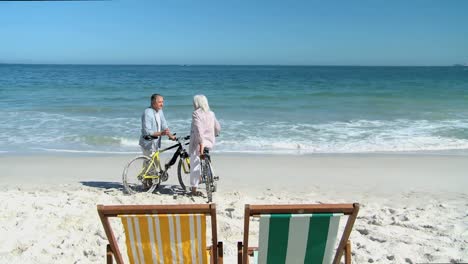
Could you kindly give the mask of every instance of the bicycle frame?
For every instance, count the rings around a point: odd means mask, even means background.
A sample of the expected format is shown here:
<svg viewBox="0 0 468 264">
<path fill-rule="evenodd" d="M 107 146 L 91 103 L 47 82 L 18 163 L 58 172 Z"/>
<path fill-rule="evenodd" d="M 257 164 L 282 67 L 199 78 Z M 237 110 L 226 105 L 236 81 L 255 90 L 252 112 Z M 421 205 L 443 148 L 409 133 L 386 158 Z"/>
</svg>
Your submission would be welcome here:
<svg viewBox="0 0 468 264">
<path fill-rule="evenodd" d="M 157 175 L 148 175 L 148 172 L 153 165 L 154 163 L 155 165 L 156 161 L 159 166 L 157 167 L 160 167 L 160 161 L 159 157 L 160 151 L 157 151 L 152 155 L 150 163 L 142 169 L 145 169 L 143 176 L 142 174 L 143 179 L 157 179 L 161 176 Z"/>
<path fill-rule="evenodd" d="M 146 168 L 146 171 L 144 172 L 143 179 L 157 179 L 161 176 L 157 175 L 149 175 L 147 174 L 152 165 L 156 163 L 160 169 L 160 175 L 164 175 L 169 169 L 171 167 L 176 163 L 178 158 L 184 158 L 189 167 L 190 165 L 190 161 L 189 156 L 183 146 L 189 144 L 178 141 L 178 143 L 174 145 L 164 149 L 154 152 L 152 156 L 151 155 L 151 160 L 149 164 Z M 160 154 L 176 147 L 178 147 L 171 159 L 165 165 L 163 170 L 160 165 Z M 186 167 L 185 163 L 181 163 L 183 164 L 183 169 L 185 173 L 189 173 L 191 169 Z"/>
</svg>

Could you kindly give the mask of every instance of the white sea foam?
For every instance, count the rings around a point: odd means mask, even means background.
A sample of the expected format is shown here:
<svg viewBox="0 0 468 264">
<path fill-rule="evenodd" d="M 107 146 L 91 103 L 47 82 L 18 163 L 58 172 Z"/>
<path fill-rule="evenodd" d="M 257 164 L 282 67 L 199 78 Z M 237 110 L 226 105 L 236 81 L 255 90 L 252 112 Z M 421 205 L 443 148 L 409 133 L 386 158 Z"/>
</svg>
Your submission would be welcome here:
<svg viewBox="0 0 468 264">
<path fill-rule="evenodd" d="M 55 149 L 39 148 L 35 148 L 35 150 L 42 150 L 48 152 L 68 153 L 80 153 L 99 154 L 138 154 L 142 152 L 132 151 L 108 151 L 88 150 L 82 150 L 62 149 Z"/>
<path fill-rule="evenodd" d="M 234 140 L 226 137 L 218 141 L 217 149 L 221 151 L 250 152 L 276 152 L 299 153 L 348 153 L 371 152 L 396 152 L 419 151 L 460 150 L 468 150 L 468 134 L 457 135 L 459 130 L 462 134 L 468 127 L 468 120 L 450 120 L 435 122 L 424 120 L 413 121 L 409 120 L 384 121 L 378 120 L 357 120 L 348 122 L 333 122 L 325 124 L 296 124 L 289 128 L 286 122 L 268 125 L 259 124 L 263 129 L 245 136 L 241 136 Z M 232 129 L 229 131 L 241 131 L 241 134 L 248 133 L 247 129 L 241 127 Z M 270 127 L 274 127 L 274 131 L 278 131 L 277 136 L 271 133 Z M 265 136 L 260 135 L 260 131 Z"/>
<path fill-rule="evenodd" d="M 135 139 L 121 138 L 119 138 L 120 142 L 120 143 L 122 146 L 137 147 L 139 146 L 139 140 Z"/>
<path fill-rule="evenodd" d="M 456 150 L 468 151 L 468 119 L 430 120 L 411 120 L 407 119 L 385 120 L 358 120 L 315 123 L 310 122 L 276 121 L 232 120 L 220 119 L 222 127 L 221 135 L 217 140 L 216 150 L 222 152 L 271 153 L 349 153 L 372 152 L 418 152 Z M 0 147 L 6 151 L 13 150 L 43 149 L 47 151 L 100 153 L 132 153 L 139 151 L 138 140 L 140 133 L 140 124 L 137 118 L 118 118 L 83 116 L 71 117 L 66 115 L 35 112 L 31 111 L 27 113 L 5 112 L 0 120 Z M 169 122 L 172 132 L 182 136 L 190 133 L 190 119 L 174 119 Z M 162 144 L 172 144 L 164 140 Z"/>
</svg>

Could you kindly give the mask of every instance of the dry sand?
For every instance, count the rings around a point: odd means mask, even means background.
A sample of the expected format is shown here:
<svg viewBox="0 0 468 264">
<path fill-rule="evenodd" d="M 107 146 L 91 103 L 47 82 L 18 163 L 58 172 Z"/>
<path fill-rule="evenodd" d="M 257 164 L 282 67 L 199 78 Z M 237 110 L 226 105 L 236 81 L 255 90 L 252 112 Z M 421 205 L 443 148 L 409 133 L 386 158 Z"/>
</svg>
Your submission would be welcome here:
<svg viewBox="0 0 468 264">
<path fill-rule="evenodd" d="M 354 263 L 435 263 L 468 262 L 468 175 L 468 157 L 459 156 L 411 155 L 319 155 L 294 156 L 264 155 L 225 155 L 214 155 L 214 163 L 220 176 L 219 189 L 214 198 L 218 213 L 218 234 L 225 246 L 225 263 L 236 263 L 236 243 L 242 239 L 244 204 L 305 203 L 344 203 L 360 202 L 361 210 L 351 235 Z M 66 156 L 0 156 L 0 209 L 0 263 L 103 263 L 107 240 L 96 211 L 96 204 L 161 204 L 206 203 L 204 198 L 184 195 L 178 187 L 175 170 L 170 170 L 170 178 L 156 194 L 123 195 L 121 183 L 121 174 L 124 164 L 131 156 Z M 257 232 L 252 229 L 252 240 L 255 245 Z M 118 241 L 122 242 L 124 238 L 121 234 Z"/>
</svg>

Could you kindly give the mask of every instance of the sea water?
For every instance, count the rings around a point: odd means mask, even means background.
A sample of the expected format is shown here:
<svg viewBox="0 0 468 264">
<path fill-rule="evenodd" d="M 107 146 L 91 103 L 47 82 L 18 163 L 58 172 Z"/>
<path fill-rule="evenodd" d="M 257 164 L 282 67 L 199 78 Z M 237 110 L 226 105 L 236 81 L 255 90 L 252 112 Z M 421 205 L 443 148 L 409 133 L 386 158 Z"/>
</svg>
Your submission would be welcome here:
<svg viewBox="0 0 468 264">
<path fill-rule="evenodd" d="M 37 65 L 20 65 L 2 64 L 0 68 L 0 153 L 140 153 L 138 143 L 141 127 L 141 115 L 150 102 L 151 93 L 161 93 L 165 100 L 164 112 L 171 131 L 179 136 L 190 134 L 193 95 L 204 93 L 223 128 L 214 150 L 218 152 L 298 154 L 319 153 L 367 153 L 384 152 L 468 154 L 468 67 L 348 67 L 296 66 L 175 66 Z M 165 140 L 162 145 L 169 146 L 172 142 Z"/>
</svg>

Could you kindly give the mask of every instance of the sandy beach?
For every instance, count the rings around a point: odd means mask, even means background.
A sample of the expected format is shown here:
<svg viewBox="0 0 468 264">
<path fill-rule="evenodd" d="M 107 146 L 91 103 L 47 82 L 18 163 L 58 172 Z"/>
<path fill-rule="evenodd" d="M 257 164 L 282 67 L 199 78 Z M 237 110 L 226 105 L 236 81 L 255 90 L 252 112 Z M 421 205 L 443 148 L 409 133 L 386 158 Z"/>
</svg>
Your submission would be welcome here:
<svg viewBox="0 0 468 264">
<path fill-rule="evenodd" d="M 237 244 L 244 239 L 244 224 L 249 223 L 249 247 L 258 246 L 260 220 L 263 224 L 261 238 L 269 241 L 268 264 L 285 256 L 288 264 L 306 252 L 306 262 L 322 252 L 337 251 L 332 238 L 336 230 L 340 239 L 348 219 L 356 220 L 350 235 L 352 264 L 468 264 L 468 1 L 237 1 L 158 1 L 0 0 L 0 264 L 101 264 L 106 262 L 108 239 L 97 210 L 97 205 L 206 205 L 209 197 L 216 206 L 217 239 L 223 242 L 224 263 L 237 264 Z M 218 183 L 212 198 L 202 183 L 193 196 L 189 184 L 182 190 L 177 176 L 178 162 L 168 170 L 169 178 L 151 193 L 128 194 L 125 188 L 136 185 L 143 159 L 134 162 L 129 170 L 135 172 L 123 186 L 122 173 L 131 160 L 140 155 L 158 150 L 162 166 L 186 154 L 192 157 L 191 168 L 200 168 L 195 157 L 197 150 L 209 149 Z M 125 230 L 133 242 L 155 240 L 159 246 L 169 238 L 178 245 L 188 237 L 198 240 L 203 229 L 199 221 L 184 217 L 158 218 L 154 229 L 148 220 L 134 220 L 135 233 L 120 216 L 110 221 L 122 256 L 128 263 Z M 348 204 L 359 203 L 359 213 L 349 219 L 345 205 L 340 215 L 274 216 L 262 222 L 256 210 L 250 222 L 244 220 L 245 205 Z M 193 263 L 202 256 L 203 243 L 190 243 Z M 212 245 L 211 218 L 207 218 L 207 247 Z M 148 173 L 143 186 L 134 190 L 150 189 Z M 158 247 L 156 259 L 169 254 Z M 279 249 L 284 239 L 288 241 L 286 253 Z M 182 249 L 171 249 L 180 260 Z M 189 232 L 180 225 L 190 224 Z"/>
<path fill-rule="evenodd" d="M 215 167 L 220 177 L 219 190 L 214 197 L 218 213 L 218 237 L 224 244 L 225 263 L 236 263 L 236 243 L 242 239 L 244 204 L 331 203 L 345 203 L 360 202 L 361 209 L 351 236 L 354 263 L 447 263 L 468 262 L 468 196 L 467 185 L 468 157 L 463 156 L 383 154 L 335 155 L 258 155 L 216 154 L 214 158 Z M 52 155 L 48 156 L 5 156 L 0 156 L 0 204 L 2 211 L 0 218 L 0 263 L 103 263 L 107 241 L 96 211 L 96 204 L 163 204 L 206 203 L 203 198 L 184 195 L 179 188 L 175 169 L 170 170 L 170 179 L 154 194 L 125 195 L 122 191 L 121 174 L 124 165 L 132 156 L 123 155 L 107 156 Z M 257 231 L 251 231 L 252 241 L 256 241 Z M 123 246 L 123 238 L 121 233 L 118 238 Z"/>
</svg>

